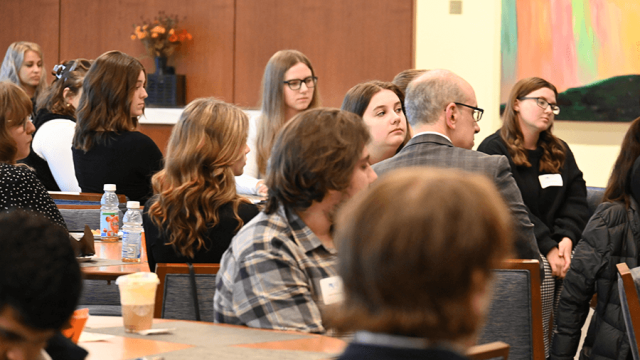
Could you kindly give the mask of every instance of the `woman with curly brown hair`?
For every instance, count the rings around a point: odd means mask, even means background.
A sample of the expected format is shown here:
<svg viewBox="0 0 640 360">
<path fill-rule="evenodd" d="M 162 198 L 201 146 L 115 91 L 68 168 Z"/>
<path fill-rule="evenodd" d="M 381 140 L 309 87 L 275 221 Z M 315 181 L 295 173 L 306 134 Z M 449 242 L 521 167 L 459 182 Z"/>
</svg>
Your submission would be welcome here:
<svg viewBox="0 0 640 360">
<path fill-rule="evenodd" d="M 248 122 L 247 115 L 237 107 L 213 98 L 196 99 L 186 107 L 173 131 L 168 144 L 164 168 L 151 179 L 155 195 L 145 204 L 144 224 L 149 265 L 153 271 L 156 263 L 192 262 L 197 263 L 218 263 L 238 230 L 259 213 L 257 207 L 236 194 L 234 177 L 242 174 L 249 148 L 247 144 Z"/>
<path fill-rule="evenodd" d="M 559 298 L 562 282 L 570 266 L 572 249 L 578 243 L 589 217 L 586 198 L 586 184 L 571 151 L 566 143 L 552 134 L 554 116 L 559 114 L 560 110 L 557 104 L 557 91 L 554 85 L 543 79 L 534 77 L 520 80 L 511 91 L 504 113 L 502 128 L 482 142 L 477 150 L 490 154 L 505 155 L 509 161 L 514 178 L 521 192 L 523 200 L 528 209 L 545 267 L 545 279 L 542 285 L 543 309 L 543 319 L 545 331 L 549 331 L 547 326 L 553 308 Z M 544 349 L 548 350 L 548 340 Z"/>
</svg>

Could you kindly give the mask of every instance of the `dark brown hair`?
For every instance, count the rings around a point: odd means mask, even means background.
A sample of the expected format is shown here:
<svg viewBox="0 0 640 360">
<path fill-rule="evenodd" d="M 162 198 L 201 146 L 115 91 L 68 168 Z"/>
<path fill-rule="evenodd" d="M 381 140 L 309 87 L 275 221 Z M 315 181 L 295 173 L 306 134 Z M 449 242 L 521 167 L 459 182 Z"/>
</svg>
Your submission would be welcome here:
<svg viewBox="0 0 640 360">
<path fill-rule="evenodd" d="M 404 94 L 406 94 L 407 88 L 410 82 L 416 78 L 423 74 L 429 70 L 421 69 L 407 69 L 397 74 L 392 81 Z"/>
<path fill-rule="evenodd" d="M 36 107 L 38 111 L 44 109 L 53 114 L 57 114 L 71 116 L 75 118 L 76 109 L 70 104 L 65 104 L 64 93 L 65 88 L 69 88 L 69 90 L 75 97 L 82 87 L 82 83 L 85 75 L 91 66 L 92 61 L 80 58 L 57 65 L 51 73 L 56 77 L 49 88 L 38 96 Z"/>
<path fill-rule="evenodd" d="M 307 209 L 314 201 L 321 202 L 329 190 L 342 191 L 348 189 L 356 164 L 360 159 L 365 146 L 370 141 L 370 133 L 362 118 L 352 113 L 330 108 L 319 108 L 300 113 L 287 123 L 277 137 L 271 153 L 270 164 L 267 170 L 266 184 L 269 189 L 265 213 L 275 213 L 280 205 L 299 211 Z"/>
<path fill-rule="evenodd" d="M 524 137 L 518 119 L 518 115 L 514 108 L 516 101 L 532 92 L 542 88 L 547 88 L 553 91 L 557 99 L 558 93 L 554 85 L 543 79 L 535 77 L 531 77 L 520 80 L 516 83 L 510 93 L 503 116 L 503 125 L 500 131 L 500 135 L 506 145 L 515 165 L 520 166 L 531 167 L 527 157 L 528 152 L 524 145 Z M 542 132 L 538 142 L 543 151 L 539 165 L 539 170 L 543 172 L 554 173 L 559 173 L 565 161 L 566 151 L 564 144 L 556 137 L 552 133 L 553 124 L 551 124 L 548 129 Z"/>
<path fill-rule="evenodd" d="M 400 101 L 405 118 L 407 130 L 405 133 L 405 138 L 397 150 L 396 153 L 402 149 L 411 138 L 410 126 L 406 118 L 406 112 L 404 106 L 404 94 L 400 88 L 394 84 L 389 82 L 375 81 L 368 81 L 370 82 L 361 83 L 351 88 L 346 94 L 340 109 L 354 113 L 362 117 L 374 95 L 383 90 L 389 90 L 396 94 Z"/>
<path fill-rule="evenodd" d="M 115 132 L 119 133 L 131 131 L 137 127 L 138 122 L 137 118 L 131 116 L 130 111 L 132 100 L 141 71 L 146 73 L 141 63 L 136 59 L 124 53 L 117 51 L 109 51 L 97 58 L 87 73 L 83 83 L 83 91 L 77 112 L 77 120 L 73 143 L 74 147 L 86 151 L 90 150 L 95 143 L 105 144 L 107 140 L 107 132 Z"/>
<path fill-rule="evenodd" d="M 603 196 L 603 202 L 610 202 L 619 201 L 623 202 L 628 209 L 630 203 L 631 189 L 630 172 L 636 159 L 640 156 L 640 116 L 632 122 L 625 135 L 620 148 L 620 152 L 614 164 L 613 169 Z"/>
<path fill-rule="evenodd" d="M 9 132 L 10 128 L 18 126 L 26 126 L 27 118 L 32 113 L 32 103 L 28 96 L 21 87 L 9 81 L 2 81 L 0 84 L 0 162 L 8 164 L 15 164 L 15 159 L 17 152 L 17 144 Z"/>
<path fill-rule="evenodd" d="M 327 314 L 326 325 L 342 331 L 361 330 L 425 338 L 434 341 L 463 339 L 475 333 L 479 327 L 483 314 L 473 310 L 472 300 L 474 295 L 483 292 L 492 277 L 492 269 L 511 254 L 512 244 L 511 216 L 494 184 L 484 176 L 451 169 L 412 168 L 397 170 L 385 175 L 366 190 L 356 195 L 338 214 L 335 241 L 339 255 L 338 272 L 344 282 L 345 301 Z"/>
</svg>

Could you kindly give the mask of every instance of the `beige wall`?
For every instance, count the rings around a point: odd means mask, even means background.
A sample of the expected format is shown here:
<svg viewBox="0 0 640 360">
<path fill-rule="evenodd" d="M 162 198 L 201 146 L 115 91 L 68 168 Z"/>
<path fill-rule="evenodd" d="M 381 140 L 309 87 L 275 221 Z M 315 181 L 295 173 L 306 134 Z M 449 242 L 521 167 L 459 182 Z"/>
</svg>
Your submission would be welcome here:
<svg viewBox="0 0 640 360">
<path fill-rule="evenodd" d="M 476 146 L 486 137 L 496 131 L 502 125 L 499 117 L 500 87 L 500 44 L 501 0 L 463 0 L 463 15 L 449 15 L 449 0 L 417 0 L 416 9 L 416 51 L 415 67 L 428 69 L 439 68 L 450 69 L 469 81 L 475 90 L 479 106 L 486 110 L 484 116 L 480 123 L 481 131 L 475 136 Z M 554 133 L 569 144 L 583 173 L 588 186 L 605 187 L 613 164 L 618 154 L 620 144 L 629 124 L 557 121 Z"/>
</svg>

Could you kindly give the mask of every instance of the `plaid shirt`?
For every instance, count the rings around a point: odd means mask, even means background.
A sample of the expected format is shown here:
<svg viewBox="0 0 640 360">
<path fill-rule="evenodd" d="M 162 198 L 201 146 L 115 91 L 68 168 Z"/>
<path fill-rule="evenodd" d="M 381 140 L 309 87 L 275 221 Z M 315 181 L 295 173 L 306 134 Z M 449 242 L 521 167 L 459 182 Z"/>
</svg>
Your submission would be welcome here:
<svg viewBox="0 0 640 360">
<path fill-rule="evenodd" d="M 229 248 L 222 257 L 220 270 L 216 280 L 216 292 L 214 298 L 214 322 L 249 326 L 249 327 L 322 333 L 324 330 L 320 309 L 323 305 L 319 282 L 323 278 L 336 276 L 337 255 L 334 249 L 327 249 L 316 236 L 295 213 L 281 207 L 277 212 L 269 215 L 262 212 L 244 226 L 234 238 Z"/>
</svg>

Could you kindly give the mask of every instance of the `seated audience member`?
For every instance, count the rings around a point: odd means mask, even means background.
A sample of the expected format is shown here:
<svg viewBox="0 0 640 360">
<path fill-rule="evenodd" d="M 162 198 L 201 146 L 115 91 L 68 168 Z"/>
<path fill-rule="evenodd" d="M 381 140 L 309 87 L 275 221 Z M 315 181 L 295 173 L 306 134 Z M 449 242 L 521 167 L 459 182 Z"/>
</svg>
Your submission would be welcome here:
<svg viewBox="0 0 640 360">
<path fill-rule="evenodd" d="M 519 190 L 511 172 L 508 161 L 504 156 L 493 156 L 471 150 L 474 143 L 474 136 L 480 129 L 477 123 L 482 118 L 483 110 L 477 107 L 475 92 L 469 83 L 452 72 L 445 70 L 430 70 L 412 82 L 409 86 L 405 99 L 405 107 L 408 119 L 415 134 L 403 149 L 393 157 L 373 165 L 374 169 L 379 176 L 398 168 L 418 166 L 428 166 L 444 168 L 457 168 L 468 171 L 481 173 L 492 179 L 511 211 L 516 223 L 516 255 L 523 259 L 539 259 L 539 253 L 531 222 Z"/>
<path fill-rule="evenodd" d="M 629 339 L 623 318 L 618 292 L 617 271 L 616 264 L 625 262 L 631 269 L 640 265 L 640 209 L 639 205 L 640 199 L 640 118 L 636 118 L 631 124 L 623 140 L 618 158 L 615 163 L 601 203 L 587 224 L 582 236 L 575 249 L 569 270 L 566 275 L 557 310 L 556 329 L 552 344 L 550 359 L 574 359 L 581 336 L 581 330 L 588 315 L 592 296 L 597 293 L 598 302 L 580 354 L 580 359 L 614 359 L 623 360 L 631 358 Z"/>
<path fill-rule="evenodd" d="M 335 241 L 339 255 L 338 272 L 344 282 L 344 300 L 328 318 L 327 324 L 342 331 L 356 331 L 354 339 L 338 359 L 463 359 L 467 348 L 475 344 L 477 334 L 490 303 L 492 269 L 509 256 L 512 243 L 510 214 L 491 181 L 482 175 L 453 170 L 423 168 L 396 170 L 378 181 L 369 189 L 359 194 L 339 212 Z"/>
<path fill-rule="evenodd" d="M 138 117 L 143 115 L 146 96 L 146 73 L 141 63 L 133 57 L 118 51 L 109 51 L 97 58 L 85 76 L 77 114 L 77 120 L 72 149 L 76 176 L 82 192 L 102 193 L 104 184 L 116 184 L 118 194 L 124 194 L 132 201 L 143 203 L 152 195 L 151 177 L 162 168 L 162 153 L 151 138 L 135 130 L 138 124 Z"/>
<path fill-rule="evenodd" d="M 269 59 L 264 72 L 261 88 L 261 98 L 260 115 L 251 119 L 248 142 L 251 151 L 248 156 L 243 175 L 236 178 L 239 193 L 266 194 L 267 189 L 262 179 L 265 177 L 267 164 L 276 136 L 285 124 L 297 114 L 306 110 L 320 107 L 320 100 L 317 85 L 317 79 L 310 60 L 302 53 L 296 50 L 282 50 L 277 52 Z"/>
<path fill-rule="evenodd" d="M 410 128 L 406 119 L 403 103 L 405 94 L 394 84 L 380 81 L 372 81 L 359 84 L 350 89 L 345 96 L 341 109 L 360 115 L 369 127 L 372 139 L 368 146 L 370 157 L 370 165 L 394 156 L 411 139 Z"/>
<path fill-rule="evenodd" d="M 233 175 L 241 175 L 246 161 L 248 122 L 247 115 L 237 107 L 212 98 L 194 100 L 186 107 L 174 128 L 167 147 L 167 155 L 164 168 L 152 178 L 155 195 L 146 203 L 143 223 L 145 231 L 147 253 L 150 269 L 154 270 L 156 262 L 165 263 L 189 262 L 196 263 L 219 263 L 232 238 L 240 228 L 258 214 L 258 208 L 247 200 L 237 195 Z"/>
<path fill-rule="evenodd" d="M 0 358 L 5 359 L 45 359 L 42 354 L 46 344 L 48 355 L 55 359 L 83 359 L 88 354 L 58 332 L 69 320 L 76 307 L 81 292 L 81 272 L 68 238 L 67 232 L 41 216 L 21 211 L 13 211 L 0 215 L 0 272 L 4 275 L 0 276 Z"/>
<path fill-rule="evenodd" d="M 423 74 L 429 70 L 423 69 L 407 69 L 397 74 L 392 81 L 393 85 L 394 84 L 406 95 L 407 88 L 410 82 Z"/>
<path fill-rule="evenodd" d="M 370 139 L 369 131 L 360 116 L 336 109 L 319 108 L 303 112 L 287 123 L 275 139 L 266 178 L 269 194 L 265 210 L 240 230 L 223 256 L 220 270 L 216 279 L 216 292 L 214 298 L 214 322 L 241 325 L 252 327 L 320 333 L 324 332 L 321 309 L 324 305 L 319 281 L 336 276 L 336 254 L 332 233 L 334 214 L 340 205 L 375 180 L 376 176 L 368 163 L 369 157 L 366 145 Z"/>
<path fill-rule="evenodd" d="M 521 193 L 524 203 L 530 211 L 530 218 L 534 225 L 534 231 L 544 264 L 546 274 L 542 286 L 543 319 L 546 340 L 550 339 L 548 335 L 552 330 L 549 325 L 552 312 L 556 318 L 555 310 L 562 286 L 562 280 L 570 267 L 572 250 L 580 239 L 589 217 L 586 184 L 569 146 L 552 133 L 554 118 L 560 111 L 556 101 L 557 91 L 554 85 L 541 78 L 534 77 L 523 79 L 517 82 L 511 91 L 503 116 L 503 127 L 485 139 L 477 150 L 492 155 L 503 155 L 507 157 L 515 180 Z M 550 345 L 545 341 L 547 350 Z"/>
<path fill-rule="evenodd" d="M 32 136 L 35 129 L 29 117 L 32 111 L 32 103 L 28 96 L 19 86 L 4 80 L 0 85 L 0 212 L 5 212 L 11 209 L 18 208 L 43 214 L 51 220 L 66 229 L 66 225 L 57 207 L 47 191 L 31 170 L 25 166 L 16 165 L 17 160 L 23 159 L 29 155 Z"/>
<path fill-rule="evenodd" d="M 10 81 L 22 88 L 31 100 L 33 108 L 35 108 L 35 102 L 40 93 L 46 89 L 46 77 L 43 72 L 43 54 L 40 46 L 36 43 L 24 41 L 19 41 L 11 44 L 8 48 L 0 70 L 0 81 Z"/>
<path fill-rule="evenodd" d="M 35 119 L 33 122 L 36 129 L 31 146 L 32 150 L 28 157 L 24 159 L 24 163 L 35 169 L 35 173 L 38 178 L 49 191 L 69 191 L 80 192 L 81 190 L 76 179 L 71 146 L 75 128 L 75 114 L 82 91 L 82 83 L 85 75 L 91 64 L 90 60 L 78 59 L 54 66 L 53 75 L 56 77 L 50 87 L 40 95 L 37 102 L 38 108 Z"/>
</svg>

